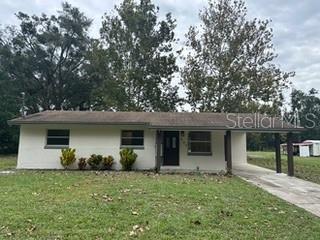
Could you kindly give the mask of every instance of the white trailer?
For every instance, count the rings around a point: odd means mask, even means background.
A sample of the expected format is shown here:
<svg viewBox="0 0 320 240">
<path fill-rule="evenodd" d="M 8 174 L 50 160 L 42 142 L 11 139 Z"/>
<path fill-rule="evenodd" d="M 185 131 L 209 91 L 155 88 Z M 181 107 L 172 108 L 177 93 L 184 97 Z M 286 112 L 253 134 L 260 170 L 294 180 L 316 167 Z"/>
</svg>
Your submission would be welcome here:
<svg viewBox="0 0 320 240">
<path fill-rule="evenodd" d="M 305 142 L 301 143 L 293 143 L 293 153 L 295 156 L 306 157 L 310 157 L 310 146 L 313 144 L 309 143 L 304 143 Z M 282 155 L 283 154 L 287 154 L 287 144 L 281 144 Z"/>
<path fill-rule="evenodd" d="M 309 147 L 311 149 L 309 149 L 311 157 L 312 156 L 320 156 L 320 140 L 306 140 L 302 143 L 306 143 L 310 144 Z"/>
<path fill-rule="evenodd" d="M 299 156 L 302 157 L 309 157 L 310 155 L 310 150 L 308 149 L 310 149 L 308 145 L 299 145 Z"/>
</svg>

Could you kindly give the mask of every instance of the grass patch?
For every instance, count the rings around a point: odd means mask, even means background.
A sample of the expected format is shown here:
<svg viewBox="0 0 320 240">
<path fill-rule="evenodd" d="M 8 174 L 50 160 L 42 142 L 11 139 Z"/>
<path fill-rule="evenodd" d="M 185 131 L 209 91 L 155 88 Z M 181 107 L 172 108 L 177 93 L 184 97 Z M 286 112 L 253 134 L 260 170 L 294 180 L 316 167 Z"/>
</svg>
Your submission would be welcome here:
<svg viewBox="0 0 320 240">
<path fill-rule="evenodd" d="M 97 173 L 90 171 L 85 172 L 71 171 L 18 171 L 10 175 L 0 175 L 0 239 L 7 239 L 183 239 L 318 239 L 320 231 L 320 222 L 318 218 L 303 210 L 288 204 L 281 200 L 235 177 L 227 177 L 207 175 L 157 175 L 152 173 L 124 172 L 104 172 Z"/>
<path fill-rule="evenodd" d="M 17 159 L 16 155 L 0 155 L 0 170 L 8 170 L 16 168 L 16 159 Z"/>
<path fill-rule="evenodd" d="M 294 172 L 296 177 L 306 180 L 314 182 L 320 184 L 320 157 L 300 157 L 294 156 Z M 275 170 L 275 153 L 271 152 L 248 152 L 248 163 Z M 282 171 L 287 174 L 287 156 L 282 154 L 281 159 Z"/>
</svg>

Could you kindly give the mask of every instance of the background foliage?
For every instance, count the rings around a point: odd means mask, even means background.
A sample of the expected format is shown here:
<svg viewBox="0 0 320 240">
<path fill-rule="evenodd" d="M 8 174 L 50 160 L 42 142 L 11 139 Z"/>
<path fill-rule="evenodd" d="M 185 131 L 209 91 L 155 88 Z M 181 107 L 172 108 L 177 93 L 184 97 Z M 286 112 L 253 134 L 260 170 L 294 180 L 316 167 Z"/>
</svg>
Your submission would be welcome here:
<svg viewBox="0 0 320 240">
<path fill-rule="evenodd" d="M 269 26 L 269 20 L 248 19 L 244 1 L 217 0 L 208 2 L 208 6 L 200 12 L 201 28 L 191 26 L 186 36 L 186 43 L 177 40 L 175 33 L 176 21 L 170 13 L 160 14 L 160 9 L 149 0 L 124 0 L 110 12 L 106 12 L 102 19 L 99 38 L 94 39 L 89 34 L 92 21 L 78 8 L 64 2 L 61 9 L 54 15 L 42 14 L 38 16 L 19 12 L 15 15 L 19 21 L 18 26 L 6 26 L 0 30 L 0 153 L 17 152 L 18 128 L 7 126 L 7 120 L 18 116 L 22 107 L 21 92 L 25 92 L 25 106 L 29 114 L 45 110 L 77 110 L 138 111 L 178 111 L 183 106 L 190 105 L 194 111 L 239 112 L 261 112 L 275 115 L 280 113 L 283 99 L 283 90 L 289 86 L 289 78 L 294 74 L 281 71 L 272 61 L 277 57 L 272 44 L 272 30 Z M 290 117 L 295 110 L 304 113 L 310 110 L 319 115 L 319 104 L 315 92 L 308 94 L 297 91 L 292 96 L 293 110 L 287 113 Z M 272 140 L 269 135 L 253 135 L 248 136 L 248 148 L 270 147 Z M 182 90 L 176 82 L 179 78 L 188 95 L 182 99 Z M 179 70 L 177 61 L 180 57 L 182 61 Z M 177 44 L 184 44 L 183 49 L 178 49 Z"/>
</svg>

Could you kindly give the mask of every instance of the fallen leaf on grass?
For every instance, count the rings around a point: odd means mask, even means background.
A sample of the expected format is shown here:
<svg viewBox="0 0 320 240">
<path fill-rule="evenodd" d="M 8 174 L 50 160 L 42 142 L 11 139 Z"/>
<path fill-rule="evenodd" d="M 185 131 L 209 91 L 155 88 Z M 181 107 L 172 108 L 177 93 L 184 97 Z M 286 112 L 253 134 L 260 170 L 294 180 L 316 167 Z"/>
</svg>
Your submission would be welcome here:
<svg viewBox="0 0 320 240">
<path fill-rule="evenodd" d="M 133 214 L 131 215 L 138 215 L 138 212 L 134 211 L 130 212 Z"/>
<path fill-rule="evenodd" d="M 10 228 L 6 226 L 2 226 L 0 229 L 3 233 L 5 235 L 9 237 L 14 235 L 15 234 L 8 229 Z"/>
<path fill-rule="evenodd" d="M 28 232 L 31 233 L 36 230 L 36 226 L 34 225 L 33 225 L 28 228 L 27 229 Z"/>
<path fill-rule="evenodd" d="M 107 195 L 103 195 L 103 197 L 102 195 L 103 201 L 108 202 L 112 202 L 113 200 L 113 198 Z"/>
<path fill-rule="evenodd" d="M 134 232 L 135 231 L 139 228 L 139 225 L 134 225 L 133 228 Z"/>
<path fill-rule="evenodd" d="M 136 236 L 140 233 L 143 233 L 144 231 L 144 229 L 142 226 L 138 225 L 134 225 L 132 229 L 133 230 L 129 232 L 129 236 Z M 148 230 L 149 230 L 149 229 L 147 226 L 145 229 Z"/>
<path fill-rule="evenodd" d="M 119 191 L 122 193 L 126 193 L 130 192 L 130 189 L 124 189 Z"/>
</svg>

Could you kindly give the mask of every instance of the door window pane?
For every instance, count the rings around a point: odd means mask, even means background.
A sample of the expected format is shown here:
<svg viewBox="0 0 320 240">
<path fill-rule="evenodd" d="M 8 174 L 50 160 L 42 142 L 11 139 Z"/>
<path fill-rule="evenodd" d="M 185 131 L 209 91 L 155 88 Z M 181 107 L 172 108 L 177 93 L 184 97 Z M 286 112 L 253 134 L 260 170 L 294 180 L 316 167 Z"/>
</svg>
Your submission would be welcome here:
<svg viewBox="0 0 320 240">
<path fill-rule="evenodd" d="M 172 148 L 175 149 L 176 147 L 176 137 L 173 137 L 172 140 Z"/>
<path fill-rule="evenodd" d="M 168 136 L 166 139 L 166 148 L 170 148 L 170 138 Z"/>
</svg>

